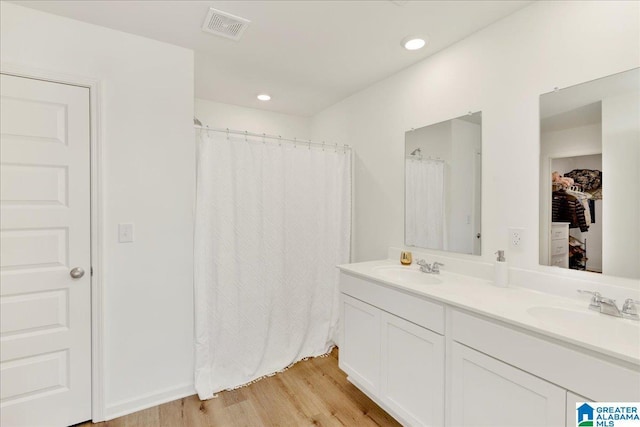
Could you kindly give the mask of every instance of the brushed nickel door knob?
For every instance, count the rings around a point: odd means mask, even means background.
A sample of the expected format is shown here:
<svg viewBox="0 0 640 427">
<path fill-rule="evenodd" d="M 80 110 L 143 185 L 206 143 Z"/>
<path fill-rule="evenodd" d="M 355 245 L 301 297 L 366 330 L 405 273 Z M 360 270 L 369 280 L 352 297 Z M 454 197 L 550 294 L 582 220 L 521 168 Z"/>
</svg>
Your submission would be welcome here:
<svg viewBox="0 0 640 427">
<path fill-rule="evenodd" d="M 70 272 L 70 276 L 75 279 L 76 279 L 80 278 L 84 276 L 85 272 L 82 268 L 78 267 L 74 267 Z"/>
</svg>

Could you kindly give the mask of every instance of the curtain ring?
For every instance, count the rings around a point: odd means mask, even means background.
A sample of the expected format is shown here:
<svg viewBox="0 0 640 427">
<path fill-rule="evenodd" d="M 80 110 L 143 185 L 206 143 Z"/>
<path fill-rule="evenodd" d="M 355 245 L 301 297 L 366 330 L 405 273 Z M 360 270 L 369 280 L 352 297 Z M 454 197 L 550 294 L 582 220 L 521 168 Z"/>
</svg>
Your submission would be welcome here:
<svg viewBox="0 0 640 427">
<path fill-rule="evenodd" d="M 335 152 L 337 153 L 338 142 L 337 144 L 336 142 L 335 147 Z"/>
<path fill-rule="evenodd" d="M 228 141 L 229 139 L 229 128 L 226 128 L 226 137 Z"/>
<path fill-rule="evenodd" d="M 245 137 L 245 142 L 249 142 L 248 141 L 247 137 L 248 133 L 245 129 L 244 133 Z"/>
<path fill-rule="evenodd" d="M 322 150 L 324 153 L 325 149 L 325 141 L 322 141 Z"/>
<path fill-rule="evenodd" d="M 207 138 L 208 137 L 210 136 L 209 129 L 210 131 L 209 126 L 209 125 L 206 125 Z"/>
<path fill-rule="evenodd" d="M 294 148 L 297 148 L 297 139 L 298 138 L 294 137 Z"/>
<path fill-rule="evenodd" d="M 266 143 L 265 139 L 266 135 L 264 132 L 262 135 L 262 141 L 264 145 Z"/>
<path fill-rule="evenodd" d="M 281 146 L 281 137 L 279 134 L 278 139 L 278 145 Z"/>
<path fill-rule="evenodd" d="M 310 150 L 311 144 L 311 140 L 309 140 L 308 143 L 308 150 Z"/>
</svg>

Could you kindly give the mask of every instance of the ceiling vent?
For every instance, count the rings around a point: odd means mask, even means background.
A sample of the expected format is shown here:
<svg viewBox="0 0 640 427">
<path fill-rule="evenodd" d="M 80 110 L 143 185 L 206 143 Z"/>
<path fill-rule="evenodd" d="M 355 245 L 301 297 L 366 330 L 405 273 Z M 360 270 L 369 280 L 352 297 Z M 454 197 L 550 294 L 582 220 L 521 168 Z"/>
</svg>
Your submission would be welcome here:
<svg viewBox="0 0 640 427">
<path fill-rule="evenodd" d="M 203 31 L 234 40 L 239 40 L 251 21 L 213 8 L 210 8 L 206 18 L 202 27 Z"/>
</svg>

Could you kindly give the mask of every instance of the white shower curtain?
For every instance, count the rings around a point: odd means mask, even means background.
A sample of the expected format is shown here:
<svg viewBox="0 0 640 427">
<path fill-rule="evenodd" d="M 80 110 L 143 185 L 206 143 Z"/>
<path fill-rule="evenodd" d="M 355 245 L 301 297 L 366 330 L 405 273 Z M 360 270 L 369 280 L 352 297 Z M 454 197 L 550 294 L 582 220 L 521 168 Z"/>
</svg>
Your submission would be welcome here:
<svg viewBox="0 0 640 427">
<path fill-rule="evenodd" d="M 405 210 L 405 241 L 406 245 L 435 249 L 445 249 L 444 222 L 444 162 L 440 161 L 406 158 L 405 186 L 406 197 Z"/>
<path fill-rule="evenodd" d="M 312 148 L 230 136 L 224 133 L 202 131 L 198 143 L 195 252 L 196 355 L 195 386 L 201 400 L 210 398 L 218 391 L 238 387 L 262 376 L 276 372 L 303 358 L 326 353 L 334 343 L 338 318 L 338 270 L 335 266 L 349 261 L 350 239 L 350 151 Z"/>
</svg>

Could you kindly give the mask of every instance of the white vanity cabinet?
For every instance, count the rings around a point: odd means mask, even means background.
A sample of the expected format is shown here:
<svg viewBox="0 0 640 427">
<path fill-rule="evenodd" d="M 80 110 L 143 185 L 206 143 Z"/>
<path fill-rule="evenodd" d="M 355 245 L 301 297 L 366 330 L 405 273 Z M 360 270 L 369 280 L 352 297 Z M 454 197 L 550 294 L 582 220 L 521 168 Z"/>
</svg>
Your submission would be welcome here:
<svg viewBox="0 0 640 427">
<path fill-rule="evenodd" d="M 402 423 L 414 426 L 444 426 L 444 336 L 425 327 L 430 325 L 437 329 L 443 327 L 443 307 L 385 287 L 350 276 L 344 276 L 341 282 L 342 332 L 339 362 L 340 368 L 348 374 L 350 380 Z M 392 310 L 399 315 L 391 314 L 388 310 Z"/>
<path fill-rule="evenodd" d="M 640 370 L 637 365 L 548 336 L 479 312 L 473 312 L 471 307 L 438 302 L 376 279 L 367 279 L 342 272 L 340 281 L 342 317 L 340 366 L 348 375 L 350 380 L 404 425 L 461 427 L 468 426 L 538 426 L 542 427 L 575 426 L 576 403 L 586 401 L 631 402 L 640 401 Z"/>
</svg>

